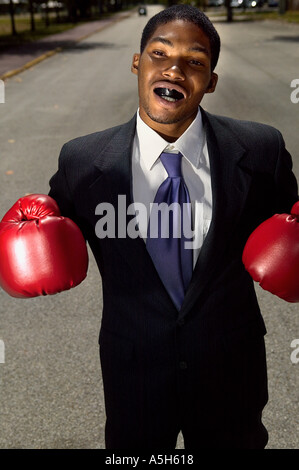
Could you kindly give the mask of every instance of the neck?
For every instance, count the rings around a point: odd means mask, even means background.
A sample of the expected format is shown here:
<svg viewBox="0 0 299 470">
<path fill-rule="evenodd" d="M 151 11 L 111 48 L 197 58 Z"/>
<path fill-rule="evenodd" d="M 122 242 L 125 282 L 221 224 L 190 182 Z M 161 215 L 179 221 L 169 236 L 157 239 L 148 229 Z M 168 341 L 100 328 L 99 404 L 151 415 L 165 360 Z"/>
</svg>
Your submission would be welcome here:
<svg viewBox="0 0 299 470">
<path fill-rule="evenodd" d="M 175 123 L 167 124 L 160 123 L 153 120 L 145 113 L 140 109 L 139 113 L 142 120 L 165 140 L 170 143 L 175 142 L 187 129 L 193 121 L 197 115 L 194 115 L 184 121 L 180 121 Z"/>
</svg>

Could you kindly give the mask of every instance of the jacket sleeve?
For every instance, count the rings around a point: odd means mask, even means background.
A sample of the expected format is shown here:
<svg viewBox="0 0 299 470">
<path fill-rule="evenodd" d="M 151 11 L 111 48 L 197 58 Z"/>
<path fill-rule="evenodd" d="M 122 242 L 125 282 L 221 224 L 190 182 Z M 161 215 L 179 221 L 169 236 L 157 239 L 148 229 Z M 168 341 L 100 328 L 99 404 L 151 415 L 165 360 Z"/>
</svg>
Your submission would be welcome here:
<svg viewBox="0 0 299 470">
<path fill-rule="evenodd" d="M 71 219 L 76 223 L 76 213 L 72 197 L 65 170 L 69 156 L 68 147 L 66 143 L 62 148 L 59 156 L 58 165 L 58 170 L 52 177 L 49 182 L 50 186 L 49 196 L 51 196 L 57 203 L 59 207 L 60 211 L 62 215 Z"/>
</svg>

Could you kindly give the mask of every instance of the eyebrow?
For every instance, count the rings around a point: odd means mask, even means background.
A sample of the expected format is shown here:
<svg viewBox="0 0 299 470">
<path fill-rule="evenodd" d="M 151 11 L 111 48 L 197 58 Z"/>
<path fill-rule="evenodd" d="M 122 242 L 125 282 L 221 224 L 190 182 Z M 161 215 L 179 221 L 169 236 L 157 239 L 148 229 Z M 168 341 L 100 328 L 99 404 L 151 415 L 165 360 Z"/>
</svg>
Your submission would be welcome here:
<svg viewBox="0 0 299 470">
<path fill-rule="evenodd" d="M 209 55 L 209 52 L 205 47 L 198 44 L 198 45 L 192 47 L 187 50 L 191 52 L 193 51 L 198 52 L 202 52 L 208 55 Z"/>
<path fill-rule="evenodd" d="M 209 55 L 209 51 L 203 46 L 199 44 L 195 44 L 187 50 L 189 51 L 187 52 L 202 52 L 208 55 Z M 155 37 L 150 40 L 150 43 L 159 42 L 160 42 L 171 47 L 174 47 L 174 44 L 169 40 L 163 37 L 159 36 Z"/>
<path fill-rule="evenodd" d="M 172 42 L 169 40 L 165 38 L 159 36 L 152 38 L 150 41 L 150 43 L 156 42 L 160 42 L 166 45 L 168 45 L 172 47 L 174 47 Z"/>
</svg>

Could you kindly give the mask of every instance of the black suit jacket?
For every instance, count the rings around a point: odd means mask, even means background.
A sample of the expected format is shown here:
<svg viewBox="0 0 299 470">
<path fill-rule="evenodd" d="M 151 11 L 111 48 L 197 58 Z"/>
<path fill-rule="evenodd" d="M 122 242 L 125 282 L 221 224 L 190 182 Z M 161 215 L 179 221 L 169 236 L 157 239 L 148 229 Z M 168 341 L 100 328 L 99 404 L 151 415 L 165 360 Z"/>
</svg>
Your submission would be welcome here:
<svg viewBox="0 0 299 470">
<path fill-rule="evenodd" d="M 51 188 L 50 195 L 57 201 L 63 215 L 70 217 L 78 224 L 91 247 L 101 274 L 103 291 L 103 307 L 100 337 L 101 359 L 107 415 L 107 446 L 113 447 L 113 435 L 117 434 L 124 447 L 130 447 L 129 436 L 135 435 L 135 443 L 138 448 L 138 435 L 152 447 L 157 438 L 173 429 L 181 428 L 196 415 L 206 429 L 228 429 L 247 429 L 250 422 L 256 421 L 267 400 L 266 369 L 263 336 L 266 331 L 256 298 L 252 280 L 244 268 L 241 258 L 245 243 L 252 231 L 264 220 L 279 212 L 288 212 L 298 197 L 296 181 L 292 172 L 292 163 L 280 133 L 270 126 L 212 115 L 202 110 L 210 158 L 213 200 L 213 215 L 211 225 L 198 259 L 181 311 L 176 310 L 157 273 L 142 239 L 120 238 L 107 238 L 100 240 L 95 233 L 95 226 L 99 218 L 94 211 L 100 202 L 110 202 L 117 209 L 118 195 L 126 195 L 128 206 L 132 201 L 132 182 L 131 159 L 136 119 L 117 127 L 72 140 L 63 147 L 59 161 L 59 169 L 50 182 Z"/>
</svg>

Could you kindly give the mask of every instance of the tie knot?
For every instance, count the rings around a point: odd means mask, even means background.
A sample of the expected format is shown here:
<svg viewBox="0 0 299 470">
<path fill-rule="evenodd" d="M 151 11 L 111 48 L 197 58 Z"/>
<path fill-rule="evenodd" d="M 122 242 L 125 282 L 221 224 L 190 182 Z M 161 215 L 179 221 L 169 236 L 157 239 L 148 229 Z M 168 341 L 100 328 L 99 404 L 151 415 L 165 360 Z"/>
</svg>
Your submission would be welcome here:
<svg viewBox="0 0 299 470">
<path fill-rule="evenodd" d="M 163 152 L 160 156 L 160 158 L 170 178 L 171 177 L 182 177 L 181 166 L 182 153 L 174 154 L 176 153 L 169 153 Z"/>
</svg>

